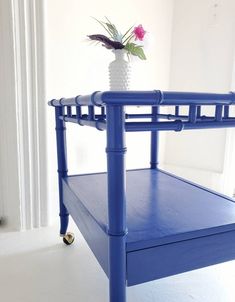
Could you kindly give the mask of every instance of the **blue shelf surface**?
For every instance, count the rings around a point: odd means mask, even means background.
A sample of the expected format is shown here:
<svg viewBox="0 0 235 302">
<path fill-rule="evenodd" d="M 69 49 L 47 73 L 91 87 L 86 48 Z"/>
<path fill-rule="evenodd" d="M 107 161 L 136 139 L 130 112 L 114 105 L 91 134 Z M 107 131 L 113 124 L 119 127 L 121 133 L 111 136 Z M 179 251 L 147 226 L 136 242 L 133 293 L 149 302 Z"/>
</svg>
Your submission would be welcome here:
<svg viewBox="0 0 235 302">
<path fill-rule="evenodd" d="M 182 272 L 230 260 L 235 258 L 235 204 L 232 199 L 209 190 L 160 170 L 145 169 L 127 171 L 127 192 L 126 196 L 127 212 L 127 223 L 128 231 L 126 243 L 127 259 L 127 285 L 133 285 Z M 107 223 L 108 219 L 107 190 L 107 173 L 102 173 L 70 176 L 63 179 L 63 186 L 64 202 L 69 212 L 74 219 L 93 252 L 108 276 L 108 246 Z"/>
</svg>

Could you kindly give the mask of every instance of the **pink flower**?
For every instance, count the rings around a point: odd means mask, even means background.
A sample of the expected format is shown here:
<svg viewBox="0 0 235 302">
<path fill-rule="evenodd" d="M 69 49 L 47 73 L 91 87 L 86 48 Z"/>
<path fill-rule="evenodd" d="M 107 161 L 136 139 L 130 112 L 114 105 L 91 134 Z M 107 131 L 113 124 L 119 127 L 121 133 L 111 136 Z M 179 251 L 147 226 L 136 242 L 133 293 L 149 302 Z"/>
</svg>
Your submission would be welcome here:
<svg viewBox="0 0 235 302">
<path fill-rule="evenodd" d="M 139 25 L 138 26 L 134 28 L 133 32 L 135 36 L 135 40 L 139 40 L 142 41 L 146 33 L 146 32 L 142 26 L 141 24 Z"/>
</svg>

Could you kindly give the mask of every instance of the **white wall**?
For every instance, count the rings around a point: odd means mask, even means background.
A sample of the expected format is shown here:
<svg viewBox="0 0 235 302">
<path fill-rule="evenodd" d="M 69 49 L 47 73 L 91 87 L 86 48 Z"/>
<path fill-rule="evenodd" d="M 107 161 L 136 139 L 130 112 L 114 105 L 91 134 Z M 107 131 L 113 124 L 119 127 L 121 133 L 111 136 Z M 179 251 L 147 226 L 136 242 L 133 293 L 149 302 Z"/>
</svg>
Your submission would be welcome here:
<svg viewBox="0 0 235 302">
<path fill-rule="evenodd" d="M 148 32 L 146 49 L 147 61 L 143 62 L 137 60 L 133 60 L 132 89 L 168 89 L 170 61 L 171 27 L 173 4 L 173 0 L 150 0 L 146 3 L 140 0 L 118 1 L 103 0 L 99 1 L 63 0 L 47 0 L 46 5 L 47 14 L 46 18 L 47 46 L 47 85 L 48 99 L 72 96 L 79 94 L 90 93 L 96 90 L 108 90 L 108 75 L 107 70 L 109 62 L 114 59 L 112 53 L 101 47 L 90 45 L 86 38 L 86 34 L 103 33 L 102 29 L 90 16 L 100 19 L 107 15 L 123 31 L 132 25 L 142 23 Z M 68 125 L 69 133 L 68 137 L 69 155 L 69 173 L 81 173 L 89 171 L 102 171 L 106 169 L 105 146 L 105 133 L 92 129 L 75 125 Z M 128 134 L 127 146 L 128 144 L 127 163 L 127 168 L 148 166 L 149 158 L 149 134 Z M 57 217 L 57 190 L 56 157 L 53 108 L 48 108 L 48 116 L 49 134 L 48 139 L 49 151 L 48 155 L 49 163 L 51 212 L 53 217 Z"/>
<path fill-rule="evenodd" d="M 195 91 L 216 91 L 221 92 L 230 90 L 233 64 L 235 35 L 234 36 L 235 20 L 235 1 L 231 0 L 200 0 L 196 1 L 188 0 L 177 0 L 174 11 L 171 60 L 170 90 Z M 167 169 L 211 188 L 224 192 L 223 177 L 225 156 L 226 134 L 226 130 L 205 130 L 201 131 L 189 131 L 182 133 L 169 133 L 166 138 L 165 155 L 165 163 Z"/>
</svg>

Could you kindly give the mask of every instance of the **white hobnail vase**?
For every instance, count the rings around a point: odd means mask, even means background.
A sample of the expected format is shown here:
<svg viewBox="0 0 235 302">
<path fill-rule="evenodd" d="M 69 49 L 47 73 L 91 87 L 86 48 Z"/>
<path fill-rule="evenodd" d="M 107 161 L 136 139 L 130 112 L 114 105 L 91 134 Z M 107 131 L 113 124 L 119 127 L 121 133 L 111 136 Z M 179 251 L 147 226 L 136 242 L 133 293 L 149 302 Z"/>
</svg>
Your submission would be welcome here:
<svg viewBox="0 0 235 302">
<path fill-rule="evenodd" d="M 130 64 L 126 58 L 127 55 L 125 50 L 118 49 L 116 50 L 112 50 L 115 55 L 115 60 L 110 63 L 109 66 L 109 78 L 110 90 L 115 91 L 120 91 L 127 90 L 129 89 L 130 75 Z"/>
</svg>

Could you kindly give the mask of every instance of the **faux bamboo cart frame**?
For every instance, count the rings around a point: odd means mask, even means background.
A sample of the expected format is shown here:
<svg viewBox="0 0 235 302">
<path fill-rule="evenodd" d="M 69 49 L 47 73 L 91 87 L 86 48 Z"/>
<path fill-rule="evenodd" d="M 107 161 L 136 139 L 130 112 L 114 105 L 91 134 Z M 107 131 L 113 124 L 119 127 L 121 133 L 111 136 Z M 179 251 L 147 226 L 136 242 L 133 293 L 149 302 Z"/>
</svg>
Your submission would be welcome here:
<svg viewBox="0 0 235 302">
<path fill-rule="evenodd" d="M 55 110 L 58 165 L 60 211 L 61 226 L 60 233 L 68 245 L 73 241 L 72 235 L 67 233 L 69 215 L 71 215 L 109 279 L 110 289 L 110 302 L 126 302 L 126 287 L 207 266 L 235 259 L 235 205 L 232 199 L 158 169 L 158 131 L 180 131 L 185 130 L 235 127 L 235 117 L 231 117 L 229 112 L 230 106 L 235 104 L 235 93 L 224 94 L 206 93 L 166 92 L 156 91 L 117 91 L 95 92 L 89 95 L 50 101 L 49 105 L 54 106 Z M 106 130 L 107 140 L 107 173 L 98 173 L 68 176 L 66 149 L 66 122 L 70 122 L 93 127 L 99 130 Z M 151 131 L 150 168 L 125 171 L 125 132 L 138 132 L 141 131 Z M 150 113 L 132 114 L 125 114 L 124 106 L 150 106 Z M 202 115 L 202 106 L 211 106 L 215 109 L 213 116 Z M 174 114 L 164 114 L 159 111 L 161 106 L 174 107 Z M 188 114 L 180 114 L 182 106 L 187 106 Z M 84 114 L 84 107 L 88 107 L 88 113 Z"/>
</svg>

